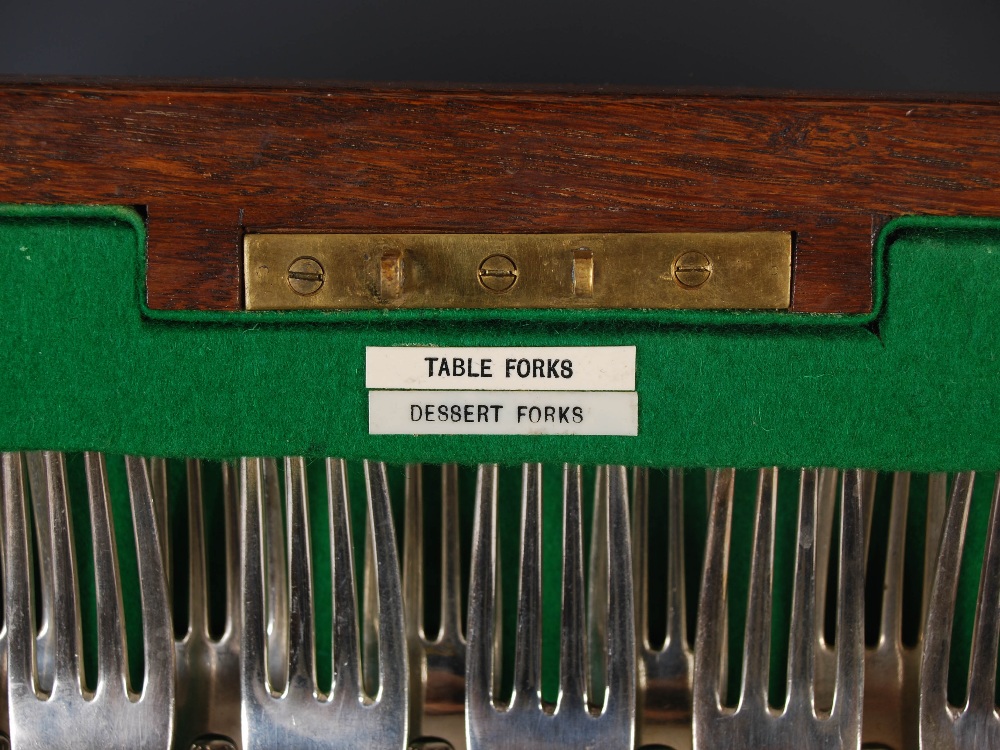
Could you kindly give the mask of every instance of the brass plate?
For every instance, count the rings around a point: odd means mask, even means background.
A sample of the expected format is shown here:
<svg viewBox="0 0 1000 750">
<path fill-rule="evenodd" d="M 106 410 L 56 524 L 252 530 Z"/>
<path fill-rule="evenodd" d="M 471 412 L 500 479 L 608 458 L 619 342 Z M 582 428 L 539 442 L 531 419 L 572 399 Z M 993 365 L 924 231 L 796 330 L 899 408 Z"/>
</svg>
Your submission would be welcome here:
<svg viewBox="0 0 1000 750">
<path fill-rule="evenodd" d="M 505 235 L 435 234 L 252 234 L 245 236 L 246 310 L 424 308 L 715 309 L 787 309 L 791 301 L 791 235 L 787 232 L 742 232 L 738 233 L 670 233 Z"/>
</svg>

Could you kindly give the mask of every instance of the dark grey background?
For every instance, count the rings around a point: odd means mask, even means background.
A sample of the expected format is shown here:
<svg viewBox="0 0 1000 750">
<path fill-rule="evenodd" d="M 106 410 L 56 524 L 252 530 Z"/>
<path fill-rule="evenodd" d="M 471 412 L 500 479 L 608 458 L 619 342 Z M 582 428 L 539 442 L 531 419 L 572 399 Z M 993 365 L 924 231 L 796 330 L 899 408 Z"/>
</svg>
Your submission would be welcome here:
<svg viewBox="0 0 1000 750">
<path fill-rule="evenodd" d="M 392 0 L 234 2 L 166 1 L 153 4 L 115 0 L 92 4 L 69 0 L 0 0 L 0 75 L 59 76 L 249 77 L 268 79 L 348 80 L 382 82 L 430 81 L 480 83 L 530 83 L 643 86 L 720 86 L 852 90 L 1000 92 L 1000 3 L 995 0 L 920 0 L 871 3 L 856 0 L 816 3 L 800 0 L 676 2 L 507 0 L 503 2 Z"/>
</svg>

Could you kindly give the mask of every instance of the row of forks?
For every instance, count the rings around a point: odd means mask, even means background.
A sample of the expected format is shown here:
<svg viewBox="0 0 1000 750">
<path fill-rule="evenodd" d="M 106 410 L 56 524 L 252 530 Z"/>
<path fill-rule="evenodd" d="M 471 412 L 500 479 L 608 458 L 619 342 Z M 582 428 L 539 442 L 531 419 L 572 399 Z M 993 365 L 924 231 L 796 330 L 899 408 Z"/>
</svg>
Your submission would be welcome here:
<svg viewBox="0 0 1000 750">
<path fill-rule="evenodd" d="M 635 470 L 632 525 L 624 467 L 599 468 L 589 563 L 589 597 L 584 585 L 583 485 L 580 467 L 563 469 L 562 617 L 558 699 L 548 706 L 541 693 L 541 550 L 542 466 L 524 466 L 513 692 L 506 702 L 499 697 L 498 468 L 487 464 L 478 470 L 467 629 L 463 634 L 456 467 L 442 468 L 442 564 L 440 628 L 433 639 L 423 631 L 421 468 L 407 468 L 402 573 L 397 556 L 385 466 L 365 462 L 368 516 L 362 616 L 357 605 L 346 467 L 341 460 L 326 460 L 327 512 L 333 573 L 332 688 L 322 693 L 317 682 L 310 506 L 305 462 L 297 457 L 284 460 L 284 514 L 277 461 L 251 458 L 223 469 L 227 606 L 222 635 L 210 634 L 201 464 L 187 461 L 188 539 L 188 628 L 176 637 L 170 615 L 168 489 L 164 462 L 125 458 L 136 549 L 145 668 L 141 687 L 130 685 L 121 587 L 105 460 L 99 453 L 84 455 L 94 552 L 98 644 L 96 686 L 88 689 L 82 675 L 82 627 L 65 461 L 61 453 L 3 454 L 5 621 L 0 640 L 8 688 L 0 719 L 15 748 L 55 747 L 245 749 L 435 746 L 434 734 L 468 748 L 551 748 L 660 746 L 854 748 L 867 741 L 894 748 L 1000 747 L 1000 722 L 995 707 L 997 648 L 1000 629 L 1000 516 L 994 496 L 975 622 L 967 702 L 959 708 L 947 703 L 947 677 L 953 615 L 974 476 L 957 474 L 946 511 L 944 476 L 933 476 L 928 493 L 928 538 L 920 647 L 905 647 L 902 640 L 902 581 L 909 475 L 894 475 L 880 632 L 875 646 L 864 648 L 864 580 L 874 482 L 861 471 L 803 470 L 801 478 L 785 704 L 774 708 L 768 698 L 778 470 L 759 472 L 740 696 L 734 706 L 726 704 L 727 583 L 735 474 L 731 469 L 709 473 L 709 525 L 693 650 L 686 631 L 681 471 L 668 475 L 667 633 L 662 648 L 649 645 L 649 565 L 649 473 Z M 835 644 L 825 639 L 826 587 L 838 483 L 841 491 Z"/>
</svg>

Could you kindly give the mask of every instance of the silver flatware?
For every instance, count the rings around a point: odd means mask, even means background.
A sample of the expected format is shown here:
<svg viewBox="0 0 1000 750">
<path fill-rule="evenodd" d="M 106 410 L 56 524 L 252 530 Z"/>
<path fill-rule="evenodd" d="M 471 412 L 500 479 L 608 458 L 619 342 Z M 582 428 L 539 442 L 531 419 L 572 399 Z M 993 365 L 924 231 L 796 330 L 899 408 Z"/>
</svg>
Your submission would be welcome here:
<svg viewBox="0 0 1000 750">
<path fill-rule="evenodd" d="M 667 552 L 667 571 L 654 574 L 649 570 L 649 469 L 636 468 L 634 472 L 632 534 L 637 636 L 638 701 L 637 732 L 639 745 L 654 744 L 667 745 L 678 750 L 690 750 L 692 743 L 692 687 L 694 667 L 694 655 L 688 640 L 684 571 L 683 470 L 669 469 L 667 495 L 667 531 L 665 541 Z M 649 634 L 649 585 L 651 578 L 666 592 L 666 626 L 664 643 L 657 647 L 651 646 Z"/>
<path fill-rule="evenodd" d="M 942 538 L 926 625 L 920 672 L 919 731 L 921 750 L 972 750 L 1000 747 L 1000 719 L 996 706 L 997 649 L 1000 638 L 1000 497 L 1000 479 L 995 483 L 977 599 L 965 705 L 953 707 L 948 700 L 948 679 L 954 612 L 967 524 L 975 477 L 973 471 L 956 474 Z"/>
<path fill-rule="evenodd" d="M 223 537 L 212 541 L 223 548 L 225 567 L 225 622 L 221 634 L 214 636 L 209 629 L 208 544 L 205 532 L 205 516 L 203 492 L 203 464 L 199 461 L 189 459 L 186 463 L 186 484 L 188 540 L 188 620 L 185 632 L 175 641 L 175 659 L 177 674 L 177 718 L 175 746 L 178 750 L 198 748 L 209 741 L 214 741 L 216 750 L 236 747 L 241 734 L 239 664 L 240 634 L 240 595 L 238 517 L 238 483 L 235 470 L 231 464 L 222 464 Z"/>
<path fill-rule="evenodd" d="M 403 587 L 410 661 L 411 738 L 432 737 L 446 740 L 455 750 L 465 750 L 465 698 L 466 642 L 463 623 L 458 486 L 458 467 L 454 464 L 441 465 L 441 496 L 440 603 L 437 633 L 430 638 L 425 630 L 424 573 L 423 470 L 419 463 L 406 466 L 405 497 L 405 528 L 403 534 Z"/>
<path fill-rule="evenodd" d="M 582 483 L 580 467 L 564 467 L 563 575 L 559 694 L 555 706 L 543 706 L 541 691 L 541 507 L 542 503 L 541 464 L 527 464 L 523 469 L 520 576 L 513 695 L 505 707 L 495 701 L 495 653 L 497 466 L 479 467 L 469 603 L 466 707 L 469 750 L 503 750 L 530 746 L 537 749 L 618 748 L 631 750 L 634 740 L 635 696 L 635 647 L 626 477 L 624 466 L 607 470 L 608 494 L 607 514 L 609 567 L 605 675 L 606 687 L 602 696 L 589 696 L 582 525 Z"/>
<path fill-rule="evenodd" d="M 888 535 L 886 539 L 886 560 L 882 591 L 881 617 L 876 643 L 865 650 L 865 689 L 862 734 L 862 743 L 902 750 L 915 749 L 919 742 L 919 675 L 924 621 L 929 604 L 941 527 L 941 516 L 946 506 L 944 474 L 931 475 L 928 482 L 926 534 L 922 602 L 922 610 L 919 616 L 917 641 L 907 645 L 903 641 L 903 597 L 907 518 L 911 491 L 911 475 L 906 472 L 893 473 Z"/>
<path fill-rule="evenodd" d="M 863 683 L 863 595 L 864 591 L 862 482 L 861 471 L 845 471 L 841 519 L 840 572 L 838 596 L 836 689 L 830 713 L 817 712 L 815 704 L 816 590 L 817 520 L 820 490 L 817 470 L 804 470 L 801 477 L 797 544 L 790 629 L 786 705 L 774 710 L 768 700 L 774 534 L 777 491 L 777 469 L 764 469 L 759 476 L 744 651 L 741 693 L 736 707 L 723 706 L 720 666 L 725 646 L 723 635 L 732 509 L 734 470 L 728 469 L 716 472 L 696 632 L 694 695 L 694 747 L 698 750 L 722 748 L 815 748 L 844 750 L 860 748 Z"/>
<path fill-rule="evenodd" d="M 145 460 L 125 457 L 138 566 L 145 668 L 143 684 L 134 689 L 129 680 L 120 580 L 104 456 L 90 452 L 85 456 L 95 567 L 98 643 L 96 688 L 92 692 L 83 685 L 81 624 L 77 576 L 63 455 L 49 452 L 42 455 L 51 537 L 51 561 L 53 657 L 53 679 L 50 691 L 39 693 L 33 602 L 31 537 L 28 527 L 23 463 L 18 454 L 3 454 L 7 618 L 8 622 L 8 691 L 12 746 L 24 750 L 78 747 L 165 750 L 171 746 L 174 712 L 173 634 L 150 482 Z"/>
<path fill-rule="evenodd" d="M 408 703 L 408 671 L 400 579 L 384 464 L 365 462 L 368 509 L 378 588 L 379 648 L 378 694 L 368 696 L 363 685 L 346 470 L 343 460 L 327 459 L 328 516 L 331 539 L 333 594 L 333 684 L 329 694 L 320 693 L 316 680 L 312 563 L 308 495 L 304 459 L 285 458 L 285 494 L 287 510 L 288 595 L 289 607 L 286 684 L 278 689 L 270 676 L 266 622 L 266 574 L 262 543 L 263 473 L 260 459 L 241 460 L 241 575 L 243 594 L 243 621 L 241 659 L 241 689 L 244 750 L 329 750 L 335 748 L 405 748 L 407 743 Z"/>
</svg>

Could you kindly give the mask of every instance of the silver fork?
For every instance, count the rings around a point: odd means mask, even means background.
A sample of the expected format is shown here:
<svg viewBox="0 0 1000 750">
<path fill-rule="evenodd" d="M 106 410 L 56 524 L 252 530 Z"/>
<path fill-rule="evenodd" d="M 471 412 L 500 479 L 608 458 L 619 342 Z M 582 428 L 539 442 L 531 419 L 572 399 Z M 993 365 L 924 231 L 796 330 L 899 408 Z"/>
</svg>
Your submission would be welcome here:
<svg viewBox="0 0 1000 750">
<path fill-rule="evenodd" d="M 634 739 L 635 701 L 635 647 L 626 477 L 624 466 L 607 471 L 608 495 L 607 515 L 609 560 L 608 613 L 603 709 L 595 715 L 588 704 L 598 696 L 588 697 L 588 665 L 583 573 L 582 484 L 580 467 L 564 467 L 563 574 L 559 696 L 555 707 L 543 707 L 541 695 L 541 465 L 528 463 L 523 469 L 520 578 L 513 694 L 507 707 L 498 707 L 494 702 L 495 656 L 497 466 L 479 467 L 469 603 L 466 693 L 467 739 L 469 750 L 498 750 L 524 747 L 527 741 L 533 749 L 632 748 Z"/>
<path fill-rule="evenodd" d="M 147 465 L 141 458 L 125 457 L 136 545 L 141 597 L 145 675 L 141 692 L 136 696 L 129 683 L 119 574 L 104 456 L 92 453 L 85 454 L 89 501 L 93 539 L 98 620 L 97 684 L 93 693 L 82 684 L 81 626 L 72 528 L 70 522 L 63 455 L 46 452 L 43 459 L 52 543 L 53 629 L 53 684 L 48 694 L 39 694 L 31 581 L 32 560 L 25 501 L 23 466 L 18 454 L 4 454 L 2 460 L 6 522 L 6 599 L 8 606 L 9 704 L 12 746 L 27 749 L 84 747 L 95 748 L 170 748 L 173 728 L 174 696 L 173 642 L 166 586 Z"/>
<path fill-rule="evenodd" d="M 940 518 L 946 505 L 944 475 L 931 475 L 928 483 L 927 514 L 922 611 L 918 628 L 918 638 L 915 646 L 906 646 L 902 641 L 903 594 L 906 535 L 906 523 L 912 479 L 907 471 L 893 474 L 892 500 L 887 541 L 880 626 L 877 643 L 865 652 L 865 689 L 862 734 L 863 743 L 905 750 L 918 747 L 919 738 L 919 677 L 922 631 L 929 600 L 941 526 Z"/>
<path fill-rule="evenodd" d="M 760 470 L 745 636 L 741 694 L 736 708 L 723 707 L 719 673 L 724 649 L 722 619 L 725 607 L 734 475 L 733 469 L 719 470 L 714 485 L 696 634 L 694 696 L 694 747 L 699 750 L 740 747 L 755 748 L 847 749 L 860 747 L 863 670 L 863 551 L 861 471 L 845 471 L 841 524 L 841 559 L 837 627 L 838 676 L 830 714 L 818 714 L 814 705 L 817 524 L 819 481 L 817 470 L 802 471 L 785 705 L 777 711 L 767 703 L 771 630 L 771 597 L 777 481 L 777 469 Z"/>
<path fill-rule="evenodd" d="M 175 660 L 178 679 L 177 694 L 177 727 L 175 745 L 178 750 L 199 749 L 214 741 L 213 750 L 235 747 L 240 734 L 239 671 L 240 628 L 237 511 L 238 493 L 235 472 L 231 464 L 222 464 L 224 536 L 219 542 L 224 548 L 226 571 L 226 619 L 223 631 L 217 638 L 210 635 L 208 618 L 209 594 L 207 583 L 207 552 L 204 525 L 204 505 L 201 461 L 189 459 L 186 463 L 188 514 L 188 625 L 184 635 L 175 642 Z"/>
<path fill-rule="evenodd" d="M 994 489 L 977 602 L 965 706 L 950 706 L 947 695 L 948 671 L 955 602 L 975 473 L 967 472 L 956 475 L 942 538 L 926 627 L 920 673 L 920 746 L 922 750 L 975 750 L 1000 746 L 1000 723 L 995 700 L 998 640 L 1000 642 L 1000 510 L 1000 477 Z"/>
<path fill-rule="evenodd" d="M 365 462 L 369 522 L 374 545 L 379 607 L 379 688 L 376 696 L 366 696 L 362 681 L 356 598 L 345 464 L 342 460 L 327 459 L 328 509 L 331 539 L 333 594 L 333 684 L 329 695 L 321 695 L 316 683 L 312 565 L 307 485 L 304 459 L 285 458 L 285 472 L 288 538 L 289 622 L 287 681 L 282 691 L 276 692 L 270 673 L 266 627 L 265 580 L 262 519 L 263 475 L 260 459 L 242 459 L 241 464 L 243 630 L 241 656 L 241 685 L 244 750 L 327 750 L 334 748 L 403 748 L 407 745 L 408 677 L 401 588 L 384 464 Z"/>
<path fill-rule="evenodd" d="M 694 658 L 687 635 L 684 575 L 683 472 L 678 469 L 669 469 L 667 503 L 668 524 L 666 544 L 668 557 L 665 581 L 667 599 L 665 640 L 660 648 L 651 647 L 648 634 L 649 590 L 648 546 L 649 542 L 649 469 L 635 468 L 634 475 L 632 533 L 638 655 L 638 703 L 637 732 L 639 745 L 656 744 L 667 745 L 678 750 L 690 750 L 692 744 L 691 727 L 692 715 L 691 710 Z"/>
<path fill-rule="evenodd" d="M 0 627 L 0 750 L 10 750 L 9 735 L 10 731 L 7 690 L 8 680 L 7 670 L 8 660 L 8 630 L 7 623 L 8 619 L 9 605 L 4 603 L 3 623 Z M 0 527 L 0 586 L 6 592 L 6 535 L 2 527 Z M 4 491 L 7 481 L 6 472 L 0 470 L 0 496 Z"/>
<path fill-rule="evenodd" d="M 411 690 L 411 737 L 441 737 L 457 750 L 465 749 L 465 705 L 466 642 L 462 621 L 462 606 L 458 490 L 458 467 L 454 463 L 441 466 L 441 525 L 440 624 L 436 638 L 430 639 L 424 630 L 423 517 L 422 468 L 418 463 L 406 466 L 405 505 L 406 524 L 403 542 L 403 584 L 408 644 L 410 648 Z"/>
<path fill-rule="evenodd" d="M 819 501 L 817 513 L 816 582 L 815 652 L 816 662 L 814 682 L 816 707 L 819 711 L 828 712 L 832 704 L 836 682 L 838 659 L 836 645 L 827 640 L 826 631 L 827 613 L 827 599 L 830 565 L 838 553 L 832 546 L 833 528 L 838 492 L 843 486 L 838 479 L 840 473 L 837 469 L 823 468 L 819 470 Z M 877 477 L 877 471 L 862 471 L 862 513 L 864 544 L 863 558 L 866 571 L 870 543 Z"/>
</svg>

